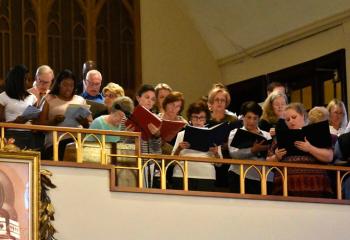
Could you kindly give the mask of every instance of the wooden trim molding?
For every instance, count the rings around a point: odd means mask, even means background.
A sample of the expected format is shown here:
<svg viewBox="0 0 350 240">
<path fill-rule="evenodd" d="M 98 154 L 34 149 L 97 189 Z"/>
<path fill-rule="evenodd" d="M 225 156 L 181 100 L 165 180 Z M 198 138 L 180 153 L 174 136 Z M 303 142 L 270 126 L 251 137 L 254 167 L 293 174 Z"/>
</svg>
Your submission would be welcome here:
<svg viewBox="0 0 350 240">
<path fill-rule="evenodd" d="M 350 200 L 342 200 L 326 198 L 318 198 L 298 197 L 294 197 L 288 196 L 288 197 L 273 195 L 268 195 L 246 194 L 233 193 L 221 192 L 213 192 L 193 191 L 189 191 L 168 189 L 164 190 L 160 189 L 140 188 L 130 187 L 116 187 L 111 185 L 110 191 L 115 192 L 143 193 L 160 194 L 190 196 L 210 197 L 225 198 L 245 199 L 250 200 L 259 200 L 278 201 L 293 202 L 316 203 L 333 204 L 350 205 Z"/>
<path fill-rule="evenodd" d="M 104 165 L 97 163 L 81 163 L 62 161 L 58 161 L 60 162 L 49 160 L 41 160 L 40 163 L 41 166 L 45 166 L 62 167 L 83 168 L 92 169 L 110 170 L 114 167 L 111 165 Z"/>
</svg>

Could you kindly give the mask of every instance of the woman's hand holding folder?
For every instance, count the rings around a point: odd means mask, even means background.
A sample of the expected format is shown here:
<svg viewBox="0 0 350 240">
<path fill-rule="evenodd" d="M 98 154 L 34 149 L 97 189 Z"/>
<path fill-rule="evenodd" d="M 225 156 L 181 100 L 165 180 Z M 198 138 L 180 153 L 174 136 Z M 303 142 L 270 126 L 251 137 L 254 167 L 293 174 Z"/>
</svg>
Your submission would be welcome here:
<svg viewBox="0 0 350 240">
<path fill-rule="evenodd" d="M 160 136 L 160 127 L 158 128 L 152 123 L 150 123 L 147 125 L 149 130 L 153 136 L 158 137 Z"/>
<path fill-rule="evenodd" d="M 184 141 L 180 142 L 174 153 L 174 155 L 179 155 L 180 152 L 184 149 L 188 149 L 190 148 L 190 144 L 188 142 Z"/>
<path fill-rule="evenodd" d="M 275 154 L 271 156 L 266 159 L 268 161 L 280 161 L 287 153 L 286 149 L 284 148 L 278 149 L 280 148 L 276 148 L 274 153 Z"/>
<path fill-rule="evenodd" d="M 255 142 L 251 148 L 251 152 L 254 154 L 258 154 L 256 153 L 267 151 L 268 147 L 267 143 L 266 145 L 266 140 L 263 140 L 259 142 L 257 141 Z"/>
<path fill-rule="evenodd" d="M 306 152 L 310 152 L 312 147 L 312 146 L 309 142 L 309 140 L 308 142 L 305 136 L 304 141 L 295 141 L 294 143 L 295 147 L 296 147 L 300 150 Z"/>
</svg>

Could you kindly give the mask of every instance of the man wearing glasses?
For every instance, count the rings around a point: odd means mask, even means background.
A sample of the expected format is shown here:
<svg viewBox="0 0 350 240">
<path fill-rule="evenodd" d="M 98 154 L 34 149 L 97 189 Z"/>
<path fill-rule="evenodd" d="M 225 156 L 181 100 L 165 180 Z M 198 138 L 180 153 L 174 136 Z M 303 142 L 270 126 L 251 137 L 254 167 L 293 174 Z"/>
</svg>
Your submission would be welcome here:
<svg viewBox="0 0 350 240">
<path fill-rule="evenodd" d="M 102 77 L 101 73 L 97 70 L 91 70 L 87 73 L 85 81 L 84 82 L 84 91 L 81 96 L 86 99 L 92 101 L 104 104 L 104 98 L 100 91 L 101 86 L 102 82 Z"/>
<path fill-rule="evenodd" d="M 29 92 L 36 96 L 37 100 L 36 105 L 40 110 L 42 108 L 45 101 L 46 95 L 49 93 L 52 82 L 54 78 L 54 74 L 52 69 L 47 65 L 42 65 L 37 69 L 35 77 L 35 81 L 32 88 L 28 89 L 28 93 Z"/>
</svg>

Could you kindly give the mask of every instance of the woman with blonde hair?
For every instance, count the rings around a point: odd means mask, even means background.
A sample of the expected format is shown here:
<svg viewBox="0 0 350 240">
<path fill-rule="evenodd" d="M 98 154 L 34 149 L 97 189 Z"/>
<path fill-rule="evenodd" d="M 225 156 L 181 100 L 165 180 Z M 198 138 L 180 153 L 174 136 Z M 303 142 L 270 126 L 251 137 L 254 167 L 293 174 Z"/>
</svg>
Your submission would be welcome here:
<svg viewBox="0 0 350 240">
<path fill-rule="evenodd" d="M 308 112 L 308 118 L 309 124 L 317 123 L 320 122 L 324 121 L 329 120 L 329 113 L 327 109 L 325 107 L 321 106 L 317 106 L 313 108 Z"/>
<path fill-rule="evenodd" d="M 105 99 L 104 98 L 104 103 L 107 107 L 109 112 L 111 110 L 113 103 L 118 97 L 125 96 L 125 93 L 123 88 L 118 84 L 111 82 L 110 82 L 103 88 L 102 93 Z"/>
<path fill-rule="evenodd" d="M 228 91 L 224 85 L 219 83 L 213 85 L 212 89 L 208 92 L 208 102 L 207 100 L 208 107 L 211 113 L 210 119 L 207 126 L 210 127 L 224 122 L 228 122 L 229 126 L 226 139 L 228 139 L 229 134 L 231 130 L 240 126 L 237 116 L 231 112 L 227 111 L 227 107 L 229 106 L 231 99 L 230 95 Z M 220 191 L 228 191 L 228 172 L 229 164 L 223 164 L 220 166 L 215 166 L 216 170 L 216 187 L 218 187 Z M 230 158 L 228 150 L 227 142 L 222 145 L 222 152 L 225 158 Z"/>
<path fill-rule="evenodd" d="M 156 113 L 164 113 L 165 109 L 163 107 L 163 102 L 166 97 L 173 91 L 171 87 L 168 84 L 164 83 L 160 83 L 156 85 L 155 90 L 156 99 L 156 103 L 155 107 Z"/>
<path fill-rule="evenodd" d="M 275 136 L 275 127 L 279 119 L 282 119 L 285 108 L 288 102 L 287 96 L 283 93 L 278 91 L 274 91 L 268 96 L 264 102 L 262 107 L 263 111 L 259 124 L 259 128 L 265 131 L 269 132 L 272 137 Z"/>
<path fill-rule="evenodd" d="M 218 83 L 213 85 L 212 89 L 209 91 L 208 96 L 208 107 L 211 113 L 210 125 L 214 125 L 225 121 L 231 122 L 235 122 L 237 121 L 237 117 L 233 114 L 228 111 L 227 110 L 227 106 L 228 107 L 231 101 L 231 99 L 230 95 L 228 91 L 224 85 L 220 83 Z"/>
<path fill-rule="evenodd" d="M 287 185 L 288 183 L 288 195 L 291 196 L 314 197 L 328 197 L 332 196 L 331 182 L 326 170 L 318 169 L 312 169 L 290 168 L 289 166 L 288 171 Z M 333 150 L 331 144 L 327 147 L 317 147 L 313 145 L 305 138 L 304 141 L 295 141 L 294 146 L 304 154 L 298 155 L 294 155 L 290 153 L 284 148 L 278 148 L 278 141 L 270 147 L 267 159 L 267 161 L 278 161 L 290 163 L 317 164 L 325 164 L 330 163 L 333 159 Z M 307 114 L 304 107 L 301 103 L 291 103 L 285 107 L 284 120 L 288 129 L 300 129 L 307 125 Z M 282 177 L 280 174 L 276 174 L 274 180 L 274 194 L 282 194 Z"/>
<path fill-rule="evenodd" d="M 125 94 L 124 90 L 120 85 L 113 82 L 109 82 L 102 90 L 102 94 L 104 97 L 104 106 L 100 103 L 96 103 L 92 101 L 87 101 L 90 106 L 91 104 L 91 110 L 94 119 L 104 115 L 108 115 L 111 111 L 113 107 L 113 103 L 118 97 L 122 97 L 126 95 Z"/>
<path fill-rule="evenodd" d="M 327 106 L 328 111 L 330 116 L 329 119 L 330 133 L 339 136 L 344 133 L 348 123 L 347 112 L 344 103 L 340 100 L 336 99 L 332 99 Z"/>
</svg>

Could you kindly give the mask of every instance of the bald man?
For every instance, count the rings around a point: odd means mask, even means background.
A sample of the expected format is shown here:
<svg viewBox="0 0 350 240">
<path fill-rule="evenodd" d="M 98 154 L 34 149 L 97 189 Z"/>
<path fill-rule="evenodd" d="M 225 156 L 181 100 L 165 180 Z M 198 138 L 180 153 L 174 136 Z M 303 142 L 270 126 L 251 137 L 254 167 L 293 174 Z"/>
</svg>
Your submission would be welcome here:
<svg viewBox="0 0 350 240">
<path fill-rule="evenodd" d="M 82 81 L 78 82 L 77 87 L 77 94 L 80 95 L 82 94 L 85 88 L 84 83 L 84 81 L 86 78 L 87 73 L 91 70 L 97 69 L 97 67 L 96 62 L 92 60 L 87 60 L 89 61 L 84 62 L 82 70 L 82 77 L 83 77 Z"/>
<path fill-rule="evenodd" d="M 50 66 L 46 65 L 42 65 L 37 68 L 37 69 L 35 77 L 35 81 L 32 88 L 28 89 L 28 93 L 29 92 L 36 96 L 37 100 L 36 105 L 40 110 L 42 108 L 45 101 L 46 95 L 49 93 L 52 82 L 54 78 L 54 73 Z"/>
<path fill-rule="evenodd" d="M 81 96 L 86 99 L 92 101 L 99 103 L 104 103 L 104 98 L 102 94 L 101 95 L 100 90 L 102 83 L 102 77 L 101 73 L 97 70 L 90 70 L 87 74 L 85 79 L 84 82 L 84 91 Z"/>
</svg>

